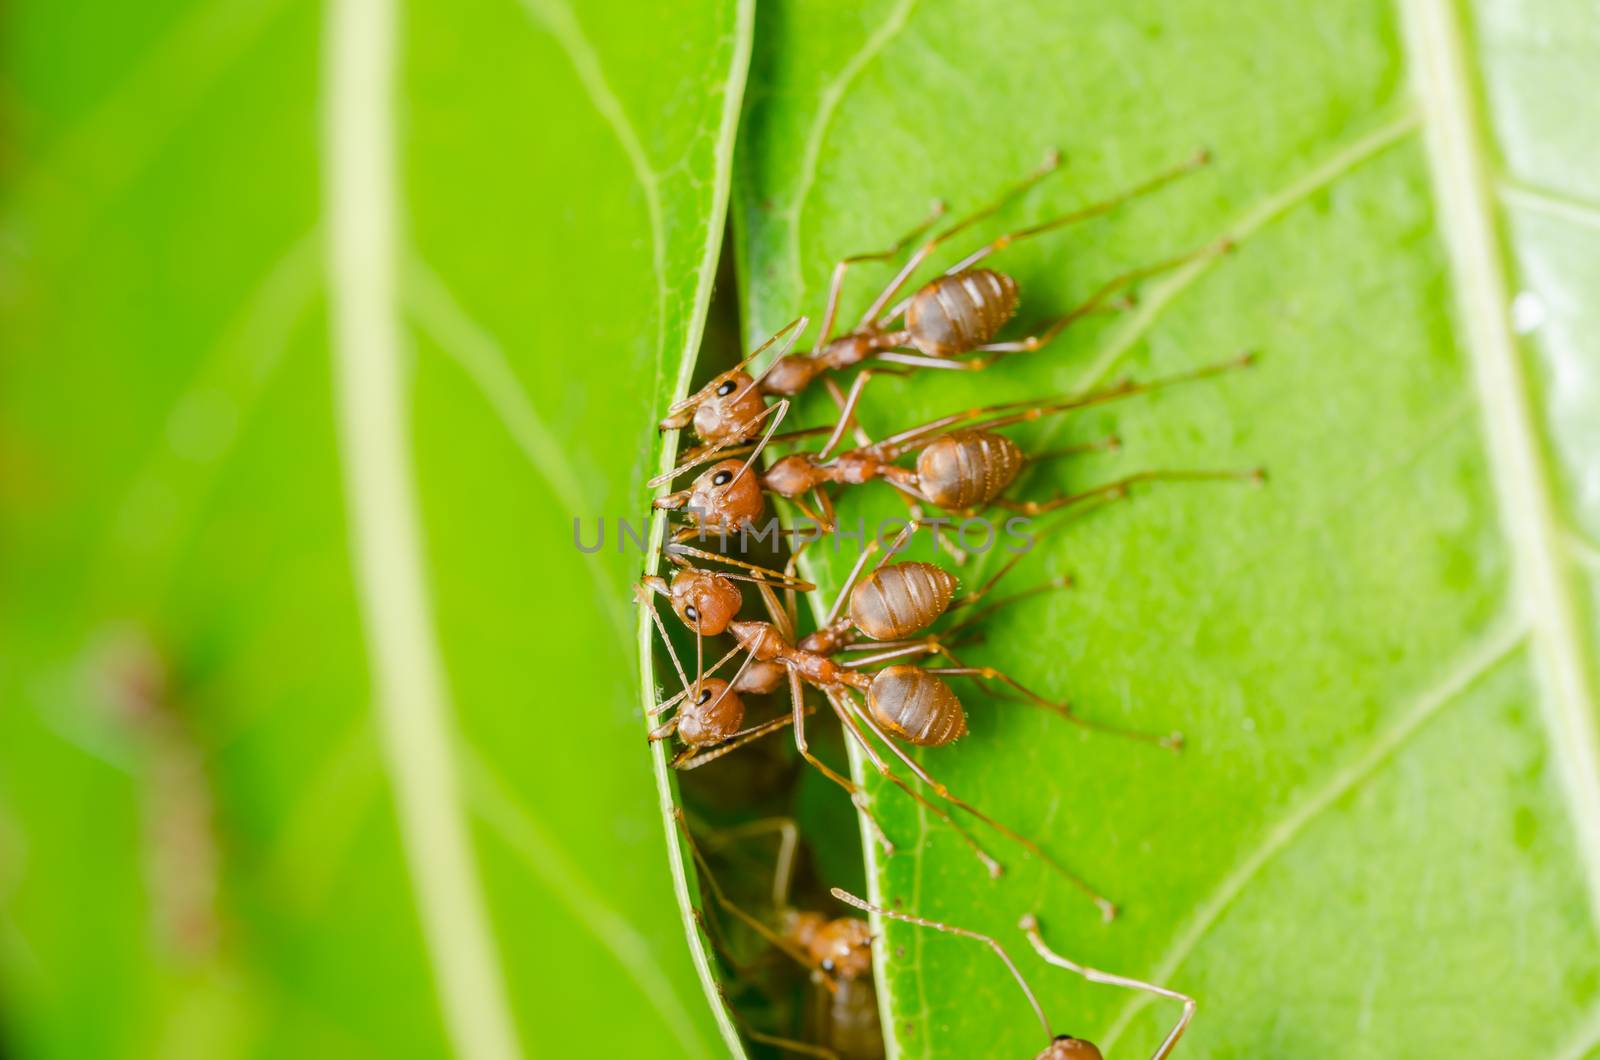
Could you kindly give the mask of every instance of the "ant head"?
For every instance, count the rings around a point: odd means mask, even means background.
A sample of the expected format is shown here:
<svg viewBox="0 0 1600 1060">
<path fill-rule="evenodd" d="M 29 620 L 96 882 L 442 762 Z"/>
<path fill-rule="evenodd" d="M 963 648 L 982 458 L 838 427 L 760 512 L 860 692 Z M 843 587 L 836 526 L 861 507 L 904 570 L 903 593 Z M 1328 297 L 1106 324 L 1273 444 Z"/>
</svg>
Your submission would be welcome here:
<svg viewBox="0 0 1600 1060">
<path fill-rule="evenodd" d="M 691 746 L 700 746 L 718 743 L 737 733 L 744 718 L 744 706 L 739 696 L 730 689 L 727 681 L 715 678 L 706 678 L 699 682 L 698 691 L 693 690 L 679 710 L 677 732 L 683 742 Z"/>
<path fill-rule="evenodd" d="M 806 948 L 820 970 L 841 980 L 853 980 L 870 975 L 872 964 L 871 944 L 872 938 L 870 927 L 866 921 L 855 917 L 843 917 L 827 922 L 815 931 L 806 943 Z"/>
<path fill-rule="evenodd" d="M 809 952 L 814 938 L 829 922 L 827 917 L 819 912 L 790 909 L 783 912 L 782 929 L 785 936 L 801 948 Z"/>
<path fill-rule="evenodd" d="M 761 485 L 754 472 L 737 459 L 728 459 L 713 465 L 694 480 L 683 503 L 675 506 L 686 508 L 700 526 L 732 529 L 751 525 L 764 513 L 764 499 Z"/>
<path fill-rule="evenodd" d="M 670 597 L 673 610 L 687 627 L 702 635 L 715 636 L 725 631 L 729 622 L 735 617 L 742 603 L 742 595 L 732 580 L 718 573 L 685 567 L 676 574 L 671 583 Z"/>
<path fill-rule="evenodd" d="M 693 429 L 702 440 L 711 444 L 743 440 L 750 432 L 750 425 L 767 409 L 753 378 L 741 370 L 733 370 L 720 376 L 706 388 L 705 394 L 693 413 Z"/>
<path fill-rule="evenodd" d="M 669 414 L 660 424 L 661 429 L 680 429 L 692 425 L 695 434 L 708 444 L 743 441 L 750 431 L 750 424 L 766 410 L 765 402 L 752 377 L 739 367 L 718 375 L 699 391 L 674 405 Z"/>
<path fill-rule="evenodd" d="M 1066 1035 L 1062 1035 L 1055 1038 L 1049 1047 L 1038 1054 L 1035 1060 L 1103 1060 L 1103 1054 L 1093 1043 Z"/>
<path fill-rule="evenodd" d="M 782 458 L 773 464 L 764 477 L 765 486 L 779 495 L 791 499 L 802 495 L 820 482 L 815 464 L 808 454 L 796 453 Z"/>
</svg>

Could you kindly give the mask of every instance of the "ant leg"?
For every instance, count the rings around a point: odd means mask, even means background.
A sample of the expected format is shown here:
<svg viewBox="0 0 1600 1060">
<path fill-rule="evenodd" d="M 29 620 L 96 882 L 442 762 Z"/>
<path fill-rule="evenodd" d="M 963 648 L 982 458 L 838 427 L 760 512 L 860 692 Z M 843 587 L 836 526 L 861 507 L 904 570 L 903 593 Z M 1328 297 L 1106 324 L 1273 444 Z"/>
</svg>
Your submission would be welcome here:
<svg viewBox="0 0 1600 1060">
<path fill-rule="evenodd" d="M 843 412 L 846 404 L 846 398 L 844 392 L 840 390 L 837 381 L 830 376 L 824 376 L 823 385 L 838 408 Z M 852 420 L 851 427 L 852 434 L 859 446 L 865 446 L 870 445 L 872 441 L 858 421 Z M 898 374 L 885 369 L 879 369 L 879 373 Z"/>
<path fill-rule="evenodd" d="M 992 879 L 998 879 L 1004 872 L 1003 866 L 979 844 L 975 838 L 958 824 L 951 814 L 915 789 L 891 769 L 887 763 L 877 752 L 852 716 L 852 711 L 835 700 L 835 693 L 828 692 L 828 698 L 840 720 L 862 748 L 876 771 L 921 805 L 936 815 L 958 835 L 980 861 Z"/>
<path fill-rule="evenodd" d="M 836 887 L 829 890 L 834 898 L 864 911 L 915 925 L 929 928 L 985 943 L 1000 957 L 1023 992 L 1043 1028 L 1048 1039 L 1052 1042 L 1056 1039 L 1043 1010 L 1033 992 L 1008 953 L 996 939 L 978 932 L 931 920 L 876 905 Z"/>
<path fill-rule="evenodd" d="M 687 568 L 688 564 L 676 557 L 692 557 L 730 565 L 752 573 L 746 574 L 737 574 L 729 572 L 719 572 L 722 576 L 752 583 L 764 582 L 781 587 L 792 588 L 807 592 L 812 591 L 817 587 L 806 580 L 789 578 L 784 572 L 724 555 L 679 544 L 669 544 L 666 549 L 669 560 Z"/>
<path fill-rule="evenodd" d="M 1050 150 L 1040 166 L 989 204 L 966 216 L 921 245 L 873 302 L 858 323 L 857 330 L 869 327 L 879 327 L 888 320 L 893 319 L 898 313 L 882 314 L 883 309 L 905 285 L 916 271 L 939 246 L 978 222 L 992 215 L 1026 192 L 1060 166 L 1061 159 L 1059 150 Z"/>
<path fill-rule="evenodd" d="M 741 1033 L 751 1041 L 772 1046 L 780 1050 L 796 1054 L 817 1057 L 823 1060 L 840 1060 L 839 1054 L 825 1047 L 765 1033 L 757 1030 L 746 1021 L 730 1004 L 726 1009 Z"/>
<path fill-rule="evenodd" d="M 839 774 L 813 755 L 810 751 L 805 737 L 803 716 L 804 712 L 800 677 L 791 669 L 789 675 L 793 708 L 794 732 L 797 749 L 805 761 L 847 792 L 856 808 L 867 818 L 876 840 L 886 856 L 892 856 L 895 848 L 870 808 L 870 802 L 864 791 L 849 779 Z"/>
<path fill-rule="evenodd" d="M 947 551 L 958 566 L 966 563 L 967 555 L 941 526 L 933 526 L 933 532 L 938 545 Z M 906 503 L 911 521 L 921 526 L 927 518 L 920 505 L 910 497 L 900 494 L 902 500 Z M 846 399 L 833 379 L 827 377 L 823 383 L 837 404 L 843 409 Z M 874 442 L 856 422 L 853 426 L 853 435 L 859 448 L 870 448 Z M 890 371 L 879 367 L 875 374 L 883 374 Z M 939 362 L 942 367 L 944 362 Z"/>
<path fill-rule="evenodd" d="M 1170 1054 L 1195 1014 L 1197 1003 L 1194 998 L 1180 992 L 1143 981 L 1097 970 L 1077 963 L 1053 951 L 1042 939 L 1036 917 L 1028 913 L 1021 920 L 1019 925 L 1040 957 L 1050 964 L 1076 972 L 1091 982 L 1113 985 L 1142 991 L 1183 1002 L 1183 1011 L 1176 1023 L 1150 1060 L 1163 1060 Z"/>
<path fill-rule="evenodd" d="M 1124 380 L 1103 388 L 1078 394 L 1058 401 L 1042 403 L 1018 401 L 968 409 L 945 416 L 880 440 L 873 448 L 874 455 L 886 460 L 892 460 L 932 443 L 943 429 L 959 424 L 972 424 L 968 429 L 989 431 L 1016 424 L 1036 421 L 1044 416 L 1110 403 L 1250 367 L 1258 360 L 1254 353 L 1246 352 L 1241 354 L 1191 370 L 1142 382 Z"/>
<path fill-rule="evenodd" d="M 1100 910 L 1103 918 L 1108 921 L 1116 916 L 1116 906 L 1099 894 L 1086 882 L 1045 851 L 1038 843 L 1003 824 L 955 795 L 889 737 L 877 723 L 869 712 L 846 695 L 842 702 L 917 778 L 932 789 L 939 797 L 979 819 L 1042 860 L 1093 901 Z"/>
<path fill-rule="evenodd" d="M 853 381 L 850 389 L 840 407 L 840 417 L 832 433 L 818 452 L 818 460 L 826 460 L 831 452 L 840 442 L 846 430 L 855 424 L 856 407 L 859 403 L 862 391 L 873 374 L 870 370 L 861 370 Z"/>
<path fill-rule="evenodd" d="M 1053 321 L 1041 332 L 1018 340 L 990 343 L 974 347 L 975 352 L 988 352 L 996 355 L 972 360 L 968 364 L 983 367 L 1008 354 L 1036 351 L 1046 345 L 1070 324 L 1101 310 L 1105 303 L 1141 281 L 1193 262 L 1222 255 L 1232 250 L 1232 240 L 1225 239 L 1167 259 L 1122 273 L 1105 282 L 1084 300 Z"/>
<path fill-rule="evenodd" d="M 1239 481 L 1259 485 L 1265 481 L 1265 472 L 1259 468 L 1241 470 L 1150 470 L 1129 475 L 1081 492 L 1061 495 L 1045 501 L 1015 501 L 1001 497 L 991 502 L 996 506 L 1028 516 L 1036 516 L 1092 499 L 1121 500 L 1127 497 L 1132 486 L 1153 481 Z"/>
<path fill-rule="evenodd" d="M 685 698 L 687 693 L 683 692 L 675 695 L 669 699 L 646 710 L 646 715 L 649 720 L 653 720 Z M 743 649 L 739 645 L 731 649 L 717 662 L 700 674 L 700 679 L 712 676 Z"/>
<path fill-rule="evenodd" d="M 973 612 L 941 631 L 941 636 L 952 636 L 979 623 L 993 614 L 1022 600 L 1046 593 L 1072 589 L 1074 579 L 1068 574 L 995 600 L 988 605 Z M 963 603 L 974 602 L 989 588 L 985 586 L 982 590 L 963 598 L 951 606 L 946 613 Z"/>
<path fill-rule="evenodd" d="M 844 668 L 855 670 L 898 659 L 911 658 L 940 653 L 941 648 L 938 642 L 923 640 L 909 643 L 877 642 L 845 646 L 841 651 L 878 649 L 872 655 L 850 659 L 839 664 Z"/>
<path fill-rule="evenodd" d="M 740 731 L 721 743 L 709 748 L 687 747 L 670 762 L 671 768 L 678 770 L 690 770 L 699 768 L 744 746 L 791 724 L 794 719 L 786 714 Z M 669 724 L 677 722 L 675 717 Z"/>
<path fill-rule="evenodd" d="M 1001 567 L 976 589 L 954 600 L 946 610 L 946 614 L 974 605 L 984 599 L 1007 574 L 1042 540 L 1059 530 L 1079 513 L 1074 513 L 1057 520 L 1054 524 L 1028 539 L 1028 548 L 1011 556 Z M 942 631 L 941 636 L 949 636 L 973 625 L 1002 608 L 1039 593 L 1068 589 L 1074 584 L 1070 575 L 1065 575 L 993 602 L 988 606 L 970 614 Z M 1075 449 L 1098 448 L 1103 444 L 1096 442 L 1087 446 L 1069 447 L 1059 452 L 1064 453 Z"/>
<path fill-rule="evenodd" d="M 773 1046 L 778 1049 L 797 1054 L 817 1057 L 823 1060 L 840 1060 L 839 1054 L 824 1047 L 765 1033 L 757 1030 L 745 1019 L 729 1001 L 723 985 L 719 982 L 716 987 L 724 1005 L 725 1010 L 741 1034 L 752 1041 Z"/>
<path fill-rule="evenodd" d="M 704 857 L 688 825 L 686 817 L 681 807 L 674 807 L 674 818 L 690 852 L 699 874 L 716 903 L 728 913 L 743 923 L 763 939 L 791 957 L 800 965 L 810 970 L 816 970 L 806 954 L 759 919 L 729 899 L 716 879 Z"/>
<path fill-rule="evenodd" d="M 779 837 L 779 847 L 775 863 L 772 900 L 774 909 L 781 910 L 789 908 L 789 896 L 799 838 L 798 828 L 793 818 L 785 816 L 773 816 L 718 830 L 714 837 L 715 845 L 719 847 L 751 837 L 776 833 Z"/>
<path fill-rule="evenodd" d="M 690 689 L 690 683 L 673 646 L 664 623 L 654 605 L 653 595 L 654 591 L 650 585 L 640 584 L 634 587 L 635 600 L 641 606 L 647 609 L 671 660 L 674 669 L 678 675 L 686 695 Z"/>
<path fill-rule="evenodd" d="M 966 270 L 992 254 L 1016 242 L 1030 238 L 1108 213 L 1120 206 L 1155 191 L 1208 164 L 1210 160 L 1209 152 L 1202 149 L 1184 161 L 1158 173 L 1125 191 L 1047 220 L 1000 236 L 947 269 L 945 275 L 954 275 Z"/>
<path fill-rule="evenodd" d="M 832 502 L 821 483 L 812 489 L 811 495 L 816 505 L 815 510 L 797 498 L 791 498 L 791 502 L 798 508 L 805 517 L 817 525 L 821 534 L 833 533 L 837 528 L 837 516 Z"/>
<path fill-rule="evenodd" d="M 1123 446 L 1119 435 L 1111 434 L 1101 438 L 1031 454 L 1028 459 L 1034 463 L 1066 457 L 1099 452 L 1114 453 L 1120 451 Z"/>
<path fill-rule="evenodd" d="M 906 247 L 930 227 L 944 214 L 946 207 L 942 200 L 935 200 L 929 215 L 886 250 L 849 256 L 842 259 L 835 265 L 830 284 L 823 321 L 812 354 L 816 354 L 826 345 L 836 319 L 844 275 L 850 266 L 867 262 L 890 260 L 900 255 Z"/>
<path fill-rule="evenodd" d="M 697 925 L 723 962 L 729 966 L 738 978 L 745 979 L 750 976 L 756 965 L 756 960 L 746 961 L 741 959 L 735 954 L 714 918 L 707 916 L 703 910 L 698 907 L 691 907 L 691 913 Z M 729 1009 L 731 1015 L 732 1009 L 730 1004 Z"/>
<path fill-rule="evenodd" d="M 1132 730 L 1097 722 L 1082 717 L 1068 703 L 1048 699 L 1034 692 L 1004 672 L 988 666 L 975 667 L 967 664 L 952 653 L 948 646 L 941 645 L 940 652 L 955 665 L 950 667 L 928 668 L 925 672 L 937 675 L 999 681 L 1032 705 L 1053 711 L 1080 727 L 1137 741 L 1150 743 L 1176 751 L 1182 749 L 1183 739 L 1181 732 L 1161 735 Z"/>
<path fill-rule="evenodd" d="M 974 371 L 988 366 L 986 361 L 959 359 L 952 357 L 939 357 L 896 350 L 889 350 L 875 355 L 874 360 L 916 367 L 960 371 Z"/>
</svg>

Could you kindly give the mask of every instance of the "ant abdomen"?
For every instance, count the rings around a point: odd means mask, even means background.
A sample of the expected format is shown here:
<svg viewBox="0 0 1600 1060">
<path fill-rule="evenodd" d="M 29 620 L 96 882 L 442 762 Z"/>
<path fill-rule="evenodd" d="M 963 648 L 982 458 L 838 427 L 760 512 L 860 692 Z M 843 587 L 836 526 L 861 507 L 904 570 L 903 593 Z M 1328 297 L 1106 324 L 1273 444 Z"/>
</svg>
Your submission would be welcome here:
<svg viewBox="0 0 1600 1060">
<path fill-rule="evenodd" d="M 813 994 L 820 1009 L 816 1022 L 818 1040 L 825 1042 L 828 1048 L 842 1060 L 880 1060 L 886 1053 L 873 980 L 869 975 L 854 979 L 839 979 L 836 992 L 818 991 Z"/>
<path fill-rule="evenodd" d="M 927 627 L 940 617 L 949 605 L 957 585 L 956 578 L 935 564 L 923 562 L 903 562 L 881 568 L 866 577 L 853 589 L 850 599 L 850 617 L 854 625 L 875 640 L 893 640 L 903 638 Z"/>
<path fill-rule="evenodd" d="M 943 746 L 965 735 L 967 729 L 962 705 L 953 690 L 939 677 L 911 665 L 896 665 L 877 672 L 873 677 L 867 695 L 869 709 L 880 724 L 892 734 L 916 746 L 931 747 Z"/>
<path fill-rule="evenodd" d="M 732 737 L 739 731 L 744 715 L 744 705 L 738 695 L 732 691 L 725 680 L 714 678 L 701 680 L 698 693 L 686 699 L 678 714 L 677 734 L 686 745 L 699 746 L 719 743 Z"/>
<path fill-rule="evenodd" d="M 1018 286 L 1011 277 L 988 269 L 970 269 L 956 274 L 939 277 L 918 290 L 906 307 L 905 322 L 912 344 L 928 356 L 947 357 L 967 352 L 990 341 L 1011 318 L 1018 305 Z"/>
<path fill-rule="evenodd" d="M 991 432 L 962 430 L 944 435 L 922 450 L 917 459 L 918 480 L 922 493 L 934 504 L 947 510 L 962 511 L 986 504 L 1002 493 L 1016 479 L 1027 459 L 1022 451 L 1010 438 Z"/>
</svg>

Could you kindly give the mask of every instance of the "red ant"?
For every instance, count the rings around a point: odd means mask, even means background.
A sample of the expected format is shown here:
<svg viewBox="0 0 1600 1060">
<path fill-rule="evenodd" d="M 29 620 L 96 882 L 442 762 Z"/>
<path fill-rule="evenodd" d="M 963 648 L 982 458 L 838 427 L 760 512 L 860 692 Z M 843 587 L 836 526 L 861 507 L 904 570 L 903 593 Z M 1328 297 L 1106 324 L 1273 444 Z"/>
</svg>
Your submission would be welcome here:
<svg viewBox="0 0 1600 1060">
<path fill-rule="evenodd" d="M 789 354 L 794 335 L 765 371 L 754 377 L 745 369 L 779 337 L 804 324 L 805 317 L 791 323 L 750 356 L 672 406 L 660 425 L 663 430 L 691 427 L 709 450 L 750 440 L 767 411 L 762 395 L 791 396 L 803 391 L 818 376 L 858 364 L 869 358 L 910 367 L 980 369 L 998 356 L 1041 348 L 1073 322 L 1099 310 L 1139 281 L 1200 257 L 1225 251 L 1232 245 L 1226 241 L 1116 276 L 1035 335 L 1009 342 L 991 341 L 1016 310 L 1019 298 L 1015 280 L 1002 273 L 972 266 L 1009 245 L 1092 218 L 1160 188 L 1210 161 L 1205 151 L 1117 195 L 991 240 L 886 312 L 887 305 L 939 246 L 1001 209 L 1060 167 L 1060 153 L 1052 150 L 1040 168 L 985 207 L 973 212 L 921 245 L 877 297 L 852 331 L 836 337 L 829 336 L 837 316 L 844 275 L 852 264 L 893 259 L 943 214 L 938 204 L 932 215 L 886 250 L 850 256 L 836 263 L 816 344 L 809 354 Z M 994 356 L 961 360 L 962 355 L 976 352 Z"/>
<path fill-rule="evenodd" d="M 754 446 L 746 460 L 724 459 L 702 472 L 688 488 L 655 499 L 654 508 L 687 510 L 692 523 L 678 532 L 677 541 L 708 531 L 751 530 L 765 513 L 764 489 L 790 500 L 825 531 L 835 526 L 833 502 L 823 487 L 829 484 L 857 485 L 880 478 L 914 500 L 950 511 L 969 513 L 994 504 L 1032 517 L 1094 497 L 1118 496 L 1136 483 L 1165 479 L 1242 479 L 1261 482 L 1261 471 L 1145 471 L 1086 491 L 1038 502 L 1010 500 L 1002 496 L 1030 459 L 1014 441 L 995 432 L 1000 428 L 1033 421 L 1044 416 L 1106 403 L 1246 367 L 1255 362 L 1254 354 L 1245 354 L 1213 365 L 1145 383 L 1125 381 L 1075 397 L 1047 403 L 1015 402 L 975 408 L 941 417 L 829 459 L 822 452 L 799 452 L 784 456 L 758 475 L 751 467 L 771 436 Z M 1055 453 L 1039 454 L 1033 460 L 1104 446 L 1104 442 Z M 916 469 L 898 466 L 895 461 L 915 453 Z M 674 475 L 695 466 L 692 460 L 673 470 Z M 852 405 L 843 412 L 841 427 L 854 410 Z"/>
</svg>

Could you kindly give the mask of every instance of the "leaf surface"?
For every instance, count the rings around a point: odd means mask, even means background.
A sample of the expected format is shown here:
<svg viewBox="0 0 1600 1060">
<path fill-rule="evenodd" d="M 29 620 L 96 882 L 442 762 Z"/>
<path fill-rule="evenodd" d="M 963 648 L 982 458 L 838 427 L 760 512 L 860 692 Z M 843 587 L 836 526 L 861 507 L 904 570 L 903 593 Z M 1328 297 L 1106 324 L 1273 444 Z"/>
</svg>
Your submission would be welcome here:
<svg viewBox="0 0 1600 1060">
<path fill-rule="evenodd" d="M 0 962 L 7 1030 L 29 1056 L 465 1056 L 723 1053 L 673 898 L 680 893 L 639 728 L 629 588 L 641 564 L 636 547 L 618 548 L 616 518 L 635 524 L 656 447 L 652 422 L 697 350 L 721 233 L 753 12 L 748 1 L 650 7 L 625 4 L 234 1 L 98 9 L 92 21 L 62 4 L 20 4 L 9 12 L 5 68 L 21 149 L 4 210 L 6 357 L 3 416 L 5 573 Z M 171 676 L 172 691 L 143 713 L 120 714 L 111 665 L 147 641 Z M 605 549 L 589 556 L 574 548 L 574 517 L 587 544 L 604 519 Z M 170 931 L 169 913 L 208 932 Z"/>
<path fill-rule="evenodd" d="M 1156 485 L 1063 526 L 1017 568 L 1014 590 L 1070 572 L 1077 584 L 998 612 L 970 654 L 1106 723 L 1187 734 L 1182 756 L 1079 730 L 1050 714 L 966 690 L 971 735 L 919 759 L 956 793 L 1042 841 L 1124 909 L 1109 926 L 1057 875 L 985 832 L 1009 873 L 995 884 L 938 821 L 891 790 L 879 793 L 885 823 L 903 851 L 870 867 L 876 897 L 1001 938 L 1039 989 L 1056 1031 L 1093 1038 L 1112 1055 L 1148 1056 L 1176 1008 L 1044 968 L 1015 928 L 1021 913 L 1038 912 L 1048 940 L 1082 962 L 1184 989 L 1201 1002 L 1186 1050 L 1200 1056 L 1591 1055 L 1600 1039 L 1600 714 L 1597 710 L 1600 354 L 1592 295 L 1600 278 L 1600 140 L 1586 72 L 1600 62 L 1600 37 L 1582 3 L 1416 0 L 1331 5 L 889 3 L 763 6 L 735 189 L 738 248 L 752 340 L 804 311 L 819 315 L 834 260 L 887 246 L 942 196 L 957 215 L 989 200 L 1059 145 L 1067 168 L 938 259 L 951 262 L 985 238 L 1115 193 L 1207 144 L 1216 164 L 1152 198 L 994 257 L 1024 293 L 1014 335 L 1065 310 L 1113 274 L 1230 235 L 1238 250 L 1147 282 L 1133 310 L 1077 324 L 1050 348 L 976 373 L 874 379 L 863 420 L 874 437 L 971 404 L 1032 398 L 1193 367 L 1248 347 L 1263 353 L 1257 369 L 1015 431 L 1026 447 L 1047 448 L 1118 432 L 1121 452 L 1042 464 L 1024 482 L 1034 497 L 1085 487 L 1145 468 L 1268 467 L 1270 486 Z M 888 922 L 878 979 L 898 1056 L 1034 1055 L 1043 1034 L 994 956 L 966 941 Z M 858 315 L 891 270 L 867 265 L 852 273 L 845 313 Z M 880 493 L 841 504 L 847 522 L 904 513 Z M 811 570 L 835 586 L 850 558 L 818 547 Z M 961 572 L 970 586 L 996 562 L 990 554 Z"/>
</svg>

